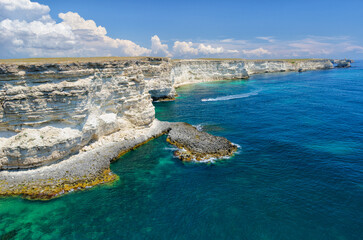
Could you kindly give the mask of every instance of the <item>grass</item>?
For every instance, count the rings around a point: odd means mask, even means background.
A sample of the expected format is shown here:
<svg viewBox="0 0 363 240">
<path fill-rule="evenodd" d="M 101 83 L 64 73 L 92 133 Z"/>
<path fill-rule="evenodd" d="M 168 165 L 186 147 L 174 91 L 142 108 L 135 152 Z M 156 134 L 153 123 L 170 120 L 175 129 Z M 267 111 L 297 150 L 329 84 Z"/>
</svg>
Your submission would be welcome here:
<svg viewBox="0 0 363 240">
<path fill-rule="evenodd" d="M 160 59 L 160 57 L 117 57 L 111 56 L 113 57 L 85 57 L 67 58 L 69 57 L 61 58 L 35 58 L 13 59 L 0 59 L 0 64 L 49 64 L 63 63 L 86 62 L 102 62 L 106 61 L 139 60 L 156 59 Z M 322 60 L 324 59 L 305 58 L 307 59 L 258 59 L 254 60 L 250 59 L 234 58 L 199 58 L 194 60 L 218 61 L 276 61 L 284 61 L 288 62 L 293 63 L 301 61 Z M 173 61 L 179 61 L 185 59 L 173 59 Z"/>
<path fill-rule="evenodd" d="M 115 57 L 111 56 L 113 57 L 77 57 L 71 58 L 67 57 L 61 58 L 34 58 L 12 59 L 0 59 L 0 64 L 36 64 L 63 63 L 86 62 L 96 62 L 111 61 L 132 60 L 144 60 L 149 59 L 154 57 Z"/>
<path fill-rule="evenodd" d="M 272 61 L 282 61 L 289 62 L 293 63 L 301 61 L 321 60 L 325 60 L 326 59 L 313 58 L 295 59 L 251 59 L 233 58 L 200 58 L 196 60 L 203 60 L 218 61 L 222 60 L 237 61 L 251 61 L 255 62 Z"/>
</svg>

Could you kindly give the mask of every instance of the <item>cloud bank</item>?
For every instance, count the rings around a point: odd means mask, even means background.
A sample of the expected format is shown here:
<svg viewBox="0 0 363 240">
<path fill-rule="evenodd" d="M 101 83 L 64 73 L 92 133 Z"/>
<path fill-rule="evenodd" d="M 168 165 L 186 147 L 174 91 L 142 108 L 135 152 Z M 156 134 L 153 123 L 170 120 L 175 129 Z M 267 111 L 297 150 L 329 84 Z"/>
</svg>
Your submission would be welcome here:
<svg viewBox="0 0 363 240">
<path fill-rule="evenodd" d="M 162 56 L 178 58 L 217 57 L 260 58 L 303 57 L 329 57 L 333 55 L 351 53 L 363 53 L 363 47 L 356 44 L 347 37 L 328 37 L 310 36 L 303 39 L 284 41 L 271 36 L 260 36 L 252 40 L 239 39 L 207 40 L 197 42 L 185 41 L 176 41 L 169 44 L 163 43 L 157 35 L 152 36 L 150 48 L 141 46 L 130 40 L 108 37 L 106 28 L 98 25 L 92 20 L 85 19 L 75 12 L 58 13 L 58 22 L 49 15 L 50 7 L 28 0 L 0 0 L 0 58 L 28 57 L 93 56 Z"/>
<path fill-rule="evenodd" d="M 114 39 L 107 36 L 107 32 L 105 28 L 96 24 L 93 20 L 86 20 L 77 13 L 71 12 L 61 13 L 57 16 L 62 20 L 59 24 L 49 16 L 50 7 L 26 0 L 0 0 L 0 50 L 5 57 L 20 56 L 40 57 L 45 56 L 98 56 L 111 55 L 130 56 L 149 55 L 152 51 L 140 46 L 130 40 L 118 39 Z"/>
</svg>

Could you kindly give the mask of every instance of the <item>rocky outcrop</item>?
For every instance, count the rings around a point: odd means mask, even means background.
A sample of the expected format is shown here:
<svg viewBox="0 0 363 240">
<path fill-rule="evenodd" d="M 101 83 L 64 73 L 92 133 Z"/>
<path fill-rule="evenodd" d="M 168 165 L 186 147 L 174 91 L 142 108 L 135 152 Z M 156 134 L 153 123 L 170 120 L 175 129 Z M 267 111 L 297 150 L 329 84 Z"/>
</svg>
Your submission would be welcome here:
<svg viewBox="0 0 363 240">
<path fill-rule="evenodd" d="M 176 95 L 175 89 L 182 85 L 207 81 L 248 78 L 252 74 L 271 72 L 329 69 L 333 67 L 332 60 L 173 60 L 166 58 L 145 58 L 94 61 L 62 61 L 58 63 L 20 63 L 0 64 L 0 194 L 21 194 L 36 196 L 41 190 L 44 196 L 55 196 L 60 193 L 114 180 L 115 176 L 109 171 L 109 164 L 111 160 L 149 140 L 166 132 L 170 133 L 167 141 L 183 149 L 175 153 L 183 160 L 202 160 L 206 158 L 230 156 L 237 148 L 224 138 L 216 137 L 198 131 L 189 125 L 163 123 L 156 120 L 152 100 L 173 99 Z M 32 169 L 25 171 L 14 171 L 14 169 Z"/>
<path fill-rule="evenodd" d="M 336 60 L 332 61 L 333 65 L 334 63 L 336 67 L 339 68 L 347 68 L 351 67 L 351 64 L 352 60 L 346 59 L 342 60 Z"/>
<path fill-rule="evenodd" d="M 168 135 L 167 141 L 172 144 L 178 147 L 180 150 L 176 151 L 175 155 L 184 161 L 208 161 L 211 159 L 217 159 L 223 157 L 230 156 L 237 150 L 237 146 L 233 144 L 225 138 L 221 137 L 214 136 L 205 132 L 200 131 L 192 125 L 185 123 L 170 123 L 171 126 Z"/>
</svg>

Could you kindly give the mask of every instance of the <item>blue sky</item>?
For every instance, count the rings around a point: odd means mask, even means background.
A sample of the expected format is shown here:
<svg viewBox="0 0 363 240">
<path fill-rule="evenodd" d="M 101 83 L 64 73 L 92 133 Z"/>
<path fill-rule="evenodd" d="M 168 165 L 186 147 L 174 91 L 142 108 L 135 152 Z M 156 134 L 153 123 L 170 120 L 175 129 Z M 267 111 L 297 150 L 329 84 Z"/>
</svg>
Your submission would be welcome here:
<svg viewBox="0 0 363 240">
<path fill-rule="evenodd" d="M 133 56 L 142 55 L 165 56 L 178 58 L 216 57 L 266 58 L 289 58 L 322 57 L 363 59 L 363 1 L 353 0 L 348 1 L 322 0 L 288 1 L 282 0 L 268 1 L 264 0 L 256 1 L 213 1 L 215 0 L 155 1 L 71 0 L 54 1 L 48 0 L 31 1 L 27 0 L 0 0 L 0 58 L 18 57 L 95 56 L 111 55 L 118 56 Z"/>
</svg>

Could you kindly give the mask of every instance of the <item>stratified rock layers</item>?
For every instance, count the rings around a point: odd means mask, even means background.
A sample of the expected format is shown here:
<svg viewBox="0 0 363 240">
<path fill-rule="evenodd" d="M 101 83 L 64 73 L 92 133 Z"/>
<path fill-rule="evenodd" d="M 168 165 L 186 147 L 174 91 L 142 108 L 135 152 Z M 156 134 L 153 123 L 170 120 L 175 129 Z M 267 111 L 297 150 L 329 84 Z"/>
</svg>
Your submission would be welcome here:
<svg viewBox="0 0 363 240">
<path fill-rule="evenodd" d="M 0 103 L 0 115 L 1 119 L 0 126 L 0 168 L 5 169 L 34 167 L 58 161 L 81 150 L 85 146 L 103 137 L 116 132 L 125 131 L 125 136 L 130 135 L 133 129 L 145 129 L 151 126 L 155 118 L 154 110 L 143 71 L 153 72 L 154 66 L 151 61 L 123 61 L 119 62 L 99 63 L 63 64 L 48 66 L 17 66 L 28 71 L 20 75 L 21 71 L 0 75 Z M 167 61 L 160 61 L 159 68 L 171 64 Z"/>
<path fill-rule="evenodd" d="M 80 188 L 114 180 L 115 178 L 109 170 L 109 162 L 121 153 L 129 150 L 171 129 L 167 124 L 156 120 L 152 99 L 173 99 L 176 95 L 175 87 L 186 84 L 217 80 L 248 78 L 251 74 L 271 72 L 328 69 L 333 67 L 331 60 L 281 61 L 210 60 L 173 60 L 166 58 L 140 58 L 138 59 L 91 62 L 70 62 L 46 64 L 0 64 L 0 170 L 0 194 L 19 193 L 31 196 L 31 192 L 20 191 L 18 187 L 28 185 L 36 189 L 33 193 L 43 188 L 43 196 L 53 196 L 66 189 Z M 197 138 L 197 134 L 210 145 L 216 140 L 215 151 L 204 152 L 205 156 L 218 157 L 231 154 L 234 149 L 227 140 L 214 139 L 203 133 L 197 133 L 189 129 Z M 169 140 L 178 146 L 187 149 L 195 159 L 202 159 L 203 151 L 199 152 L 179 138 L 175 140 L 176 132 L 170 131 Z M 13 169 L 28 169 L 38 167 L 28 171 L 13 171 Z M 47 183 L 48 188 L 43 184 L 34 187 L 36 182 Z M 188 157 L 184 154 L 178 154 L 185 161 Z M 51 186 L 61 186 L 53 191 Z M 73 165 L 77 171 L 71 171 Z M 50 190 L 44 194 L 44 189 Z M 86 182 L 90 184 L 81 185 Z M 13 181 L 8 179 L 18 179 Z"/>
</svg>

